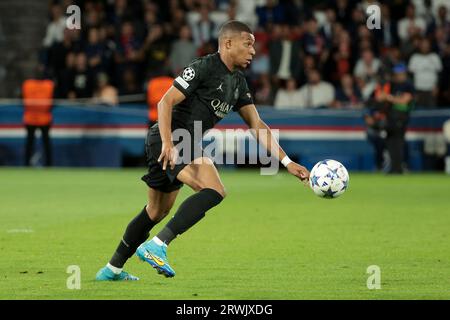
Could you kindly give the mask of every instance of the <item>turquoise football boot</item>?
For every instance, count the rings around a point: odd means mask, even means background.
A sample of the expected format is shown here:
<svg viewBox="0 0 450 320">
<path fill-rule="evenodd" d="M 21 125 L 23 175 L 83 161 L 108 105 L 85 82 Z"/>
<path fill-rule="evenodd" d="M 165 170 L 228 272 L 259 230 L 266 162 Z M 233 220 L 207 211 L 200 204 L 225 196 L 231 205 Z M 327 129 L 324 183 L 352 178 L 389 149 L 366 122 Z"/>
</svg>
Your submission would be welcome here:
<svg viewBox="0 0 450 320">
<path fill-rule="evenodd" d="M 120 274 L 116 274 L 106 266 L 101 269 L 100 269 L 96 275 L 96 280 L 99 281 L 135 281 L 139 280 L 139 278 L 129 274 L 123 270 Z"/>
<path fill-rule="evenodd" d="M 140 245 L 136 251 L 136 255 L 142 260 L 150 264 L 153 268 L 157 270 L 158 274 L 162 274 L 166 277 L 175 277 L 175 272 L 170 266 L 168 262 L 166 253 L 167 245 L 165 244 L 160 245 L 156 244 L 154 240 L 150 240 Z"/>
</svg>

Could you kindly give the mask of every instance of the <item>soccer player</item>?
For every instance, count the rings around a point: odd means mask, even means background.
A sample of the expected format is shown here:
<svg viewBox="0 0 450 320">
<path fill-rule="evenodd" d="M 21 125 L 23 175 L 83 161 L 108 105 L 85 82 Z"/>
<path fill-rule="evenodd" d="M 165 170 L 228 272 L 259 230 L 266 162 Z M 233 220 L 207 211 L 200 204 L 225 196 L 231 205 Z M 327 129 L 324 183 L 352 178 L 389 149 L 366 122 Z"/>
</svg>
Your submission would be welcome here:
<svg viewBox="0 0 450 320">
<path fill-rule="evenodd" d="M 146 141 L 146 153 L 149 173 L 141 178 L 148 186 L 148 203 L 136 217 L 127 226 L 125 233 L 109 263 L 97 273 L 96 280 L 139 280 L 123 270 L 124 263 L 135 253 L 142 260 L 147 262 L 161 274 L 167 277 L 175 277 L 175 272 L 169 264 L 166 253 L 167 247 L 176 237 L 186 231 L 202 219 L 207 211 L 220 203 L 226 195 L 224 186 L 212 161 L 209 157 L 195 156 L 199 150 L 198 142 L 193 139 L 189 142 L 193 150 L 187 161 L 179 162 L 172 134 L 175 129 L 185 129 L 194 137 L 194 126 L 201 123 L 202 134 L 211 128 L 231 111 L 237 111 L 262 145 L 287 168 L 288 172 L 305 182 L 309 179 L 309 172 L 306 168 L 290 160 L 271 133 L 270 128 L 260 119 L 241 69 L 248 67 L 255 53 L 254 45 L 255 39 L 249 27 L 245 24 L 238 21 L 229 21 L 223 25 L 219 33 L 219 51 L 195 60 L 181 72 L 158 104 L 158 122 L 150 128 Z M 169 213 L 183 183 L 189 186 L 196 192 L 182 203 L 173 217 L 161 231 L 146 243 L 150 230 Z"/>
</svg>

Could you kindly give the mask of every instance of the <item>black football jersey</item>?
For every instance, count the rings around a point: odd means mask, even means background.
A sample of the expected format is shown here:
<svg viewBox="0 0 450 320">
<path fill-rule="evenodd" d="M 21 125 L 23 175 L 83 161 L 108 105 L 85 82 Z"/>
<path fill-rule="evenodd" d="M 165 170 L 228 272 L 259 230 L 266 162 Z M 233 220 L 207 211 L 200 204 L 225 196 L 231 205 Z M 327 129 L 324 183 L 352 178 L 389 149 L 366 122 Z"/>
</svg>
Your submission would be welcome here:
<svg viewBox="0 0 450 320">
<path fill-rule="evenodd" d="M 185 95 L 187 98 L 173 108 L 172 119 L 172 131 L 179 128 L 187 129 L 189 132 L 193 132 L 195 121 L 201 121 L 202 125 L 202 134 L 206 131 L 212 128 L 231 111 L 238 111 L 241 107 L 249 104 L 253 104 L 253 100 L 246 82 L 244 75 L 241 70 L 230 71 L 222 61 L 218 52 L 197 59 L 187 66 L 174 81 L 173 85 Z"/>
</svg>

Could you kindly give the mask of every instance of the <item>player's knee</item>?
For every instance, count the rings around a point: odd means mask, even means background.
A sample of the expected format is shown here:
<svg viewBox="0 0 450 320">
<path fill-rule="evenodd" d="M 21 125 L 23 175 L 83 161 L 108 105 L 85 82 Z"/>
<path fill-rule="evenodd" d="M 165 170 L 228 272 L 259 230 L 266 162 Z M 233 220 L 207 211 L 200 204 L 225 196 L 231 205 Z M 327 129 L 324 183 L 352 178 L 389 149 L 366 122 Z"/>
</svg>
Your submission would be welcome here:
<svg viewBox="0 0 450 320">
<path fill-rule="evenodd" d="M 169 210 L 170 212 L 170 208 L 168 211 L 166 208 L 162 208 L 158 206 L 154 205 L 148 204 L 146 208 L 146 210 L 151 220 L 156 223 L 160 222 L 168 213 Z M 167 210 L 167 214 L 166 212 Z"/>
<path fill-rule="evenodd" d="M 213 185 L 205 183 L 199 182 L 197 182 L 194 186 L 193 190 L 194 189 L 197 193 L 198 192 L 204 189 L 211 189 L 215 191 L 221 195 L 223 199 L 224 198 L 227 196 L 225 188 L 222 184 L 218 185 Z"/>
<path fill-rule="evenodd" d="M 227 196 L 226 191 L 224 187 L 222 186 L 212 186 L 214 187 L 208 186 L 210 187 L 206 187 L 203 189 L 211 189 L 218 193 L 222 198 L 222 200 Z"/>
<path fill-rule="evenodd" d="M 221 195 L 223 199 L 225 198 L 227 194 L 226 190 L 224 186 L 220 186 L 219 188 L 213 189 Z"/>
</svg>

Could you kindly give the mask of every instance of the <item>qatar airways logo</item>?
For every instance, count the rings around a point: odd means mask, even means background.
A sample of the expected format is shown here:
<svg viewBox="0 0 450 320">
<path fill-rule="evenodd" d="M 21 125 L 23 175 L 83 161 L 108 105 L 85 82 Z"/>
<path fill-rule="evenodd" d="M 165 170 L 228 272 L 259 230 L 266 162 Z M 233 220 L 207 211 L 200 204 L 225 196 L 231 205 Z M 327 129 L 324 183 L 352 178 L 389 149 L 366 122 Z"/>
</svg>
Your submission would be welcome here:
<svg viewBox="0 0 450 320">
<path fill-rule="evenodd" d="M 214 111 L 214 112 L 218 117 L 223 118 L 230 112 L 233 107 L 233 106 L 226 102 L 224 102 L 219 99 L 214 99 L 210 103 Z"/>
</svg>

